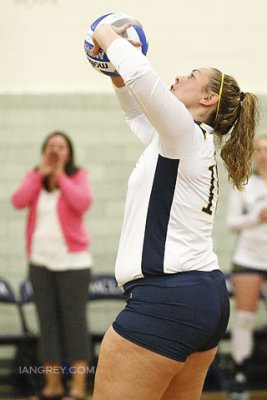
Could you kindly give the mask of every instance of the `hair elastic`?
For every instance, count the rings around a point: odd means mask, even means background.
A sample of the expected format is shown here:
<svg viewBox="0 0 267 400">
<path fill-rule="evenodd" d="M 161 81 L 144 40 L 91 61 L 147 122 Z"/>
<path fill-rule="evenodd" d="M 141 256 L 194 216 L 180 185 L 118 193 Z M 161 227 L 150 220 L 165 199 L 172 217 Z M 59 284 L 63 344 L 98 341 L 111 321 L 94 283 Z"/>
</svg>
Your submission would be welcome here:
<svg viewBox="0 0 267 400">
<path fill-rule="evenodd" d="M 223 88 L 224 80 L 224 76 L 225 76 L 223 72 L 222 71 L 221 80 L 219 92 L 218 99 L 217 109 L 215 119 L 216 122 L 218 116 L 220 107 L 221 99 L 222 92 Z"/>
</svg>

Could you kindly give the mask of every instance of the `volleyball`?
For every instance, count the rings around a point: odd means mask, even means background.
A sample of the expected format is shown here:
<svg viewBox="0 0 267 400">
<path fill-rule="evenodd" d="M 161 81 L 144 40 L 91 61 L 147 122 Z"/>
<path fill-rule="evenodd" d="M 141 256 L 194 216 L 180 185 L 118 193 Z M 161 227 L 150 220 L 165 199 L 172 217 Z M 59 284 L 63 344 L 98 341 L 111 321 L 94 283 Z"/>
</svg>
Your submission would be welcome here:
<svg viewBox="0 0 267 400">
<path fill-rule="evenodd" d="M 88 31 L 85 36 L 84 47 L 87 58 L 92 67 L 98 71 L 106 75 L 111 76 L 117 76 L 119 75 L 104 51 L 100 49 L 100 53 L 96 56 L 92 56 L 91 51 L 93 47 L 93 43 L 92 38 L 93 33 L 98 26 L 102 24 L 108 24 L 115 27 L 119 27 L 128 22 L 132 22 L 132 26 L 127 29 L 122 35 L 125 39 L 136 41 L 141 41 L 141 46 L 137 48 L 145 55 L 147 54 L 148 46 L 148 42 L 144 31 L 141 23 L 134 18 L 127 14 L 121 13 L 110 13 L 102 16 L 96 19 L 90 26 Z"/>
</svg>

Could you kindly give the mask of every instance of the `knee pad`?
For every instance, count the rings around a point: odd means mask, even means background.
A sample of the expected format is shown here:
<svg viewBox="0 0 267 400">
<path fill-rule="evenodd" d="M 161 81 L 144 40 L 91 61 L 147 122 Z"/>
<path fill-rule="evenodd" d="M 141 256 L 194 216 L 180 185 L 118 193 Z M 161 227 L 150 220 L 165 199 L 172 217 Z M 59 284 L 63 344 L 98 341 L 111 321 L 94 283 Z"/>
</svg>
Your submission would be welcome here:
<svg viewBox="0 0 267 400">
<path fill-rule="evenodd" d="M 237 328 L 245 330 L 249 330 L 248 331 L 253 329 L 256 313 L 254 312 L 245 311 L 241 310 L 237 310 L 235 316 L 233 323 L 233 325 L 236 329 Z"/>
<path fill-rule="evenodd" d="M 253 347 L 253 329 L 255 317 L 256 314 L 253 312 L 249 312 L 241 310 L 237 310 L 233 323 L 232 332 L 232 355 L 235 362 L 239 364 L 251 356 Z"/>
</svg>

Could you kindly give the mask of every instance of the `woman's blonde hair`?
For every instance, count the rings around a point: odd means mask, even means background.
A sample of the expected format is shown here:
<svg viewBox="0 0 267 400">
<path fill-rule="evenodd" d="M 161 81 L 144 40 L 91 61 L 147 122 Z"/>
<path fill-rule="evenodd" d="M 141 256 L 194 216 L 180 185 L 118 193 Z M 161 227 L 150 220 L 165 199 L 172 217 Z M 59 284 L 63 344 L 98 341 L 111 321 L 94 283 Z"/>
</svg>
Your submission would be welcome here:
<svg viewBox="0 0 267 400">
<path fill-rule="evenodd" d="M 221 147 L 221 156 L 227 169 L 229 180 L 237 189 L 242 190 L 252 172 L 252 157 L 254 149 L 254 137 L 259 118 L 259 104 L 257 96 L 248 92 L 245 93 L 241 92 L 236 80 L 231 76 L 224 74 L 218 70 L 213 68 L 207 89 L 219 94 L 220 97 L 217 106 L 218 107 L 211 116 L 208 122 L 214 129 L 215 133 L 219 139 Z M 229 133 L 229 135 L 224 142 L 222 137 Z"/>
</svg>

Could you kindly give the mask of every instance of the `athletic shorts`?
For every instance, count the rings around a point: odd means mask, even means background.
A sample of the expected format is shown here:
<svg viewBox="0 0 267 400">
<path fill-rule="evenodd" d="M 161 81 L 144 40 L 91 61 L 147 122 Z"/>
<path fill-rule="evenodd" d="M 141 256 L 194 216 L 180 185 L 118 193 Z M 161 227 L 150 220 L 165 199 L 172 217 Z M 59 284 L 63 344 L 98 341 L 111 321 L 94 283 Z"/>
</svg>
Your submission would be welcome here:
<svg viewBox="0 0 267 400">
<path fill-rule="evenodd" d="M 238 264 L 233 264 L 233 268 L 232 271 L 235 275 L 235 273 L 255 274 L 259 274 L 263 279 L 267 280 L 267 270 L 265 270 L 254 268 L 242 266 Z"/>
<path fill-rule="evenodd" d="M 229 297 L 223 274 L 218 269 L 210 272 L 190 271 L 156 277 L 138 279 L 127 283 L 124 287 L 127 304 L 117 317 L 113 325 L 114 330 L 122 337 L 140 346 L 174 360 L 184 362 L 189 355 L 195 352 L 205 351 L 216 347 L 226 331 L 229 317 Z"/>
</svg>

